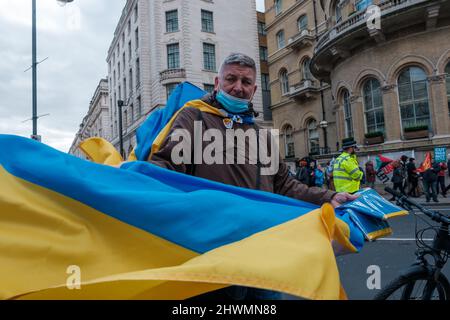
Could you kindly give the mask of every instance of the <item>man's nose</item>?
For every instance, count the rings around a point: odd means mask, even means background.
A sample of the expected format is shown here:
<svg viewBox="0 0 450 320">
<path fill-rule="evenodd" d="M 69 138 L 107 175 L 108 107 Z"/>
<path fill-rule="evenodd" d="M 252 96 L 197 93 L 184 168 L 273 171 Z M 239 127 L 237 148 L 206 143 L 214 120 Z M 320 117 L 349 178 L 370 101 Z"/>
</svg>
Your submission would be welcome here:
<svg viewBox="0 0 450 320">
<path fill-rule="evenodd" d="M 236 93 L 240 93 L 238 94 L 242 93 L 243 89 L 242 83 L 239 79 L 234 85 L 233 90 Z"/>
</svg>

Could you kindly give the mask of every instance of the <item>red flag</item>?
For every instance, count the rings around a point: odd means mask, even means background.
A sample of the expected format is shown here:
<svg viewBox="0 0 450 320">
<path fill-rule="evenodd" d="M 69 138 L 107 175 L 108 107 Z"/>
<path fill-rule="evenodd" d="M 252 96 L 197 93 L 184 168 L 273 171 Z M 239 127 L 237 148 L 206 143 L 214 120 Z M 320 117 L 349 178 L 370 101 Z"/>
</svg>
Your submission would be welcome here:
<svg viewBox="0 0 450 320">
<path fill-rule="evenodd" d="M 431 168 L 431 153 L 429 152 L 427 152 L 426 156 L 424 161 L 420 167 L 416 169 L 416 172 L 420 172 L 421 173 L 425 171 L 430 168 Z"/>
<path fill-rule="evenodd" d="M 394 160 L 383 156 L 380 154 L 375 158 L 377 171 L 382 171 L 386 174 L 388 174 L 393 171 L 392 163 Z"/>
</svg>

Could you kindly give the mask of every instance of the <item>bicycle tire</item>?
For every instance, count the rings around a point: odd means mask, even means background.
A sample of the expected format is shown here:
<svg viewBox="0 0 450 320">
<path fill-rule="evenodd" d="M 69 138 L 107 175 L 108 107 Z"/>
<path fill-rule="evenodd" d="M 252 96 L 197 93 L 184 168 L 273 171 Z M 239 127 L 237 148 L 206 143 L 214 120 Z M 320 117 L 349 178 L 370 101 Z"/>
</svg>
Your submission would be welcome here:
<svg viewBox="0 0 450 320">
<path fill-rule="evenodd" d="M 433 281 L 432 277 L 427 269 L 421 267 L 419 268 L 414 268 L 407 271 L 402 275 L 392 281 L 374 297 L 374 300 L 386 300 L 395 292 L 403 287 L 405 287 L 403 290 L 402 297 L 398 300 L 409 300 L 411 292 L 416 282 L 422 280 L 426 281 L 428 283 L 424 289 L 426 298 L 431 296 L 430 288 L 428 284 L 431 279 Z M 450 300 L 450 285 L 448 280 L 444 274 L 440 273 L 438 279 L 436 283 L 436 287 L 438 291 L 439 296 L 439 300 Z"/>
</svg>

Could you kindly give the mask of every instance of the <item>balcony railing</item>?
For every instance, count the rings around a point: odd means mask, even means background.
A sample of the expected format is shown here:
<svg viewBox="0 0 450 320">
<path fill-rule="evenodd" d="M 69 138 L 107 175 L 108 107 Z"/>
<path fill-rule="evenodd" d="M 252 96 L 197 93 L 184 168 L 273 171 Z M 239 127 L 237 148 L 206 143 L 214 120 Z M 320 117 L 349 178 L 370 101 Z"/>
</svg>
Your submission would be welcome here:
<svg viewBox="0 0 450 320">
<path fill-rule="evenodd" d="M 323 35 L 319 39 L 315 48 L 316 53 L 337 37 L 346 32 L 350 30 L 361 26 L 366 24 L 366 13 L 364 9 L 352 15 L 345 20 L 337 24 Z M 389 14 L 402 10 L 407 7 L 430 1 L 428 0 L 386 0 L 381 2 L 378 6 L 381 11 L 381 17 L 384 15 Z"/>
<path fill-rule="evenodd" d="M 168 69 L 161 72 L 160 73 L 160 80 L 161 82 L 172 79 L 186 78 L 186 73 L 185 69 Z"/>
<path fill-rule="evenodd" d="M 305 29 L 301 31 L 293 37 L 289 38 L 288 41 L 287 47 L 292 48 L 298 48 L 310 45 L 312 45 L 315 38 L 314 33 L 313 31 Z"/>
<path fill-rule="evenodd" d="M 303 80 L 300 82 L 290 87 L 290 89 L 289 96 L 293 98 L 309 98 L 312 93 L 315 93 L 320 91 L 320 87 L 318 83 L 318 81 L 312 80 L 306 79 L 308 80 Z"/>
</svg>

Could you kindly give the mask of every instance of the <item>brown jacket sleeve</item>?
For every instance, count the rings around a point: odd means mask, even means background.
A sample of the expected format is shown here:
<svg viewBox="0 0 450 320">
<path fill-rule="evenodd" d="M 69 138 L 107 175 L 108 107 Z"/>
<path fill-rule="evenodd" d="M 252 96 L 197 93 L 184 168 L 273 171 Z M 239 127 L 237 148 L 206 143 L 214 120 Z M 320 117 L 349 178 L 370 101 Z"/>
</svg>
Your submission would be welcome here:
<svg viewBox="0 0 450 320">
<path fill-rule="evenodd" d="M 293 177 L 289 175 L 287 166 L 281 159 L 278 173 L 274 176 L 274 191 L 279 194 L 300 200 L 316 204 L 321 205 L 327 202 L 330 202 L 336 193 L 328 190 L 316 187 L 309 187 L 306 185 L 301 183 Z"/>
</svg>

